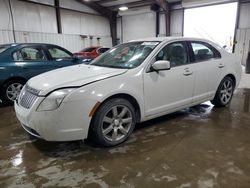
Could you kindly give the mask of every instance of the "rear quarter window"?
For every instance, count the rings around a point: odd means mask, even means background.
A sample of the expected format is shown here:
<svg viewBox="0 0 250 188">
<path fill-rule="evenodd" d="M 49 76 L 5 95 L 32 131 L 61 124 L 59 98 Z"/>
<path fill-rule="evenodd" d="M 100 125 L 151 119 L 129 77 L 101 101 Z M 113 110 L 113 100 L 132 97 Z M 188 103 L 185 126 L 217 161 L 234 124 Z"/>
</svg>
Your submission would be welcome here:
<svg viewBox="0 0 250 188">
<path fill-rule="evenodd" d="M 66 51 L 60 48 L 56 47 L 48 47 L 48 50 L 53 60 L 54 59 L 63 59 L 72 58 L 72 54 L 70 54 Z"/>
<path fill-rule="evenodd" d="M 217 51 L 214 47 L 207 43 L 203 42 L 191 42 L 191 46 L 193 51 L 195 62 L 204 61 L 216 58 L 221 58 L 221 55 L 218 50 Z"/>
</svg>

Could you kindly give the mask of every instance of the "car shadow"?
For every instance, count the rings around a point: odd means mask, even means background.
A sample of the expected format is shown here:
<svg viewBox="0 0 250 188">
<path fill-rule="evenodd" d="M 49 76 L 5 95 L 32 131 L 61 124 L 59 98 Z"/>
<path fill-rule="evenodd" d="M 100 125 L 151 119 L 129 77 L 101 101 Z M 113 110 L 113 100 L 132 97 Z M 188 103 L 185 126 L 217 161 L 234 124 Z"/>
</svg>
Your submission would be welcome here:
<svg viewBox="0 0 250 188">
<path fill-rule="evenodd" d="M 191 114 L 193 116 L 201 116 L 204 114 L 209 113 L 213 106 L 205 104 L 201 104 L 196 106 L 179 111 L 166 115 L 141 123 L 137 124 L 134 131 L 129 140 L 117 146 L 113 147 L 103 147 L 96 144 L 93 140 L 89 139 L 82 141 L 57 142 L 48 142 L 44 140 L 38 139 L 33 140 L 32 144 L 40 151 L 44 154 L 49 157 L 56 158 L 65 158 L 83 155 L 88 158 L 91 158 L 91 153 L 99 154 L 104 155 L 110 155 L 109 150 L 116 148 L 127 147 L 131 146 L 132 142 L 129 142 L 132 137 L 140 138 L 145 133 L 153 129 L 152 131 L 157 131 L 158 128 L 163 129 L 172 134 L 174 134 L 184 128 L 178 125 L 178 123 Z M 132 143 L 134 144 L 140 144 L 139 141 Z"/>
<path fill-rule="evenodd" d="M 5 107 L 5 106 L 2 101 L 0 97 L 0 108 Z"/>
<path fill-rule="evenodd" d="M 9 107 L 9 106 L 13 106 L 13 104 L 3 104 L 1 101 L 0 103 L 0 108 Z"/>
</svg>

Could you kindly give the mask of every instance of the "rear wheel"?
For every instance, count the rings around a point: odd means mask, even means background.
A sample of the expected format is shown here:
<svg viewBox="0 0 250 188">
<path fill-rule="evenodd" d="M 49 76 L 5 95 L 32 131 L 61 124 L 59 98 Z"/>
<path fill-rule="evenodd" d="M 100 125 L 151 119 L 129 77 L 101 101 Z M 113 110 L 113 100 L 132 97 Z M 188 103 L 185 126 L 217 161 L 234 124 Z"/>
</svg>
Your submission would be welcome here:
<svg viewBox="0 0 250 188">
<path fill-rule="evenodd" d="M 216 94 L 214 98 L 211 102 L 213 104 L 217 107 L 221 107 L 225 106 L 230 103 L 230 102 L 232 98 L 235 86 L 235 84 L 232 78 L 228 76 L 221 81 L 221 82 L 217 90 Z"/>
<path fill-rule="evenodd" d="M 25 83 L 24 81 L 18 80 L 13 80 L 6 82 L 3 86 L 1 92 L 1 97 L 4 104 L 13 104 L 16 99 L 19 95 Z"/>
<path fill-rule="evenodd" d="M 92 125 L 91 124 L 92 132 L 92 140 L 96 141 L 99 145 L 108 146 L 112 146 L 117 145 L 123 142 L 129 137 L 132 132 L 134 128 L 136 123 L 135 110 L 132 104 L 128 101 L 124 99 L 120 98 L 114 98 L 116 99 L 111 99 L 102 104 L 95 114 L 93 118 Z"/>
</svg>

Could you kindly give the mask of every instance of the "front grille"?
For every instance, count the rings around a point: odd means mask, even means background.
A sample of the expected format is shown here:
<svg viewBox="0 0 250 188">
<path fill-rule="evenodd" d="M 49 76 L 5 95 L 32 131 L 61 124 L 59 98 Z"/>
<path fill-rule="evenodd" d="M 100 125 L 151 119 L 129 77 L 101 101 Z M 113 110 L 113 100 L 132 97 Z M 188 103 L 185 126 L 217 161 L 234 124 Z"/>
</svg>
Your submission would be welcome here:
<svg viewBox="0 0 250 188">
<path fill-rule="evenodd" d="M 25 85 L 22 90 L 18 98 L 18 104 L 27 109 L 30 109 L 38 97 L 39 91 L 32 88 L 26 85 Z"/>
</svg>

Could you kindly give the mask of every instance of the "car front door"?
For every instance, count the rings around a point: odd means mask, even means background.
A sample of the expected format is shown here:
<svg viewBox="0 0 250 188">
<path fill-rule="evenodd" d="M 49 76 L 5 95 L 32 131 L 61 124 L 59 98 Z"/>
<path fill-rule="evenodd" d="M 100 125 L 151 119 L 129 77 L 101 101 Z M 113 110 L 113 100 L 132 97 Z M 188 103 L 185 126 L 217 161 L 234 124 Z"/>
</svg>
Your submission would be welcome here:
<svg viewBox="0 0 250 188">
<path fill-rule="evenodd" d="M 78 64 L 80 62 L 77 59 L 73 57 L 73 54 L 66 50 L 58 46 L 50 45 L 48 45 L 47 48 L 47 52 L 50 58 L 50 60 L 54 65 L 54 66 L 58 68 L 74 65 Z"/>
<path fill-rule="evenodd" d="M 193 102 L 196 103 L 202 102 L 206 100 L 210 100 L 212 96 L 213 97 L 216 90 L 222 78 L 221 79 L 222 72 L 225 66 L 221 60 L 221 56 L 219 52 L 213 47 L 209 44 L 204 42 L 196 41 L 189 41 L 189 46 L 191 50 L 191 61 L 195 62 L 195 70 L 196 74 L 194 91 Z"/>
<path fill-rule="evenodd" d="M 51 70 L 55 68 L 48 60 L 48 58 L 42 46 L 36 45 L 26 45 L 26 46 L 19 47 L 21 48 L 15 50 L 12 54 L 12 59 L 15 65 L 15 70 L 16 76 L 24 77 L 27 79 L 47 71 Z"/>
<path fill-rule="evenodd" d="M 153 116 L 158 114 L 162 114 L 179 109 L 191 103 L 193 94 L 194 86 L 195 73 L 193 70 L 193 64 L 189 64 L 189 57 L 186 42 L 173 42 L 163 47 L 153 60 L 152 64 L 153 63 L 159 60 L 165 60 L 169 61 L 171 66 L 170 70 L 156 71 L 152 70 L 147 70 L 144 74 L 144 84 L 145 110 L 146 116 Z"/>
</svg>

